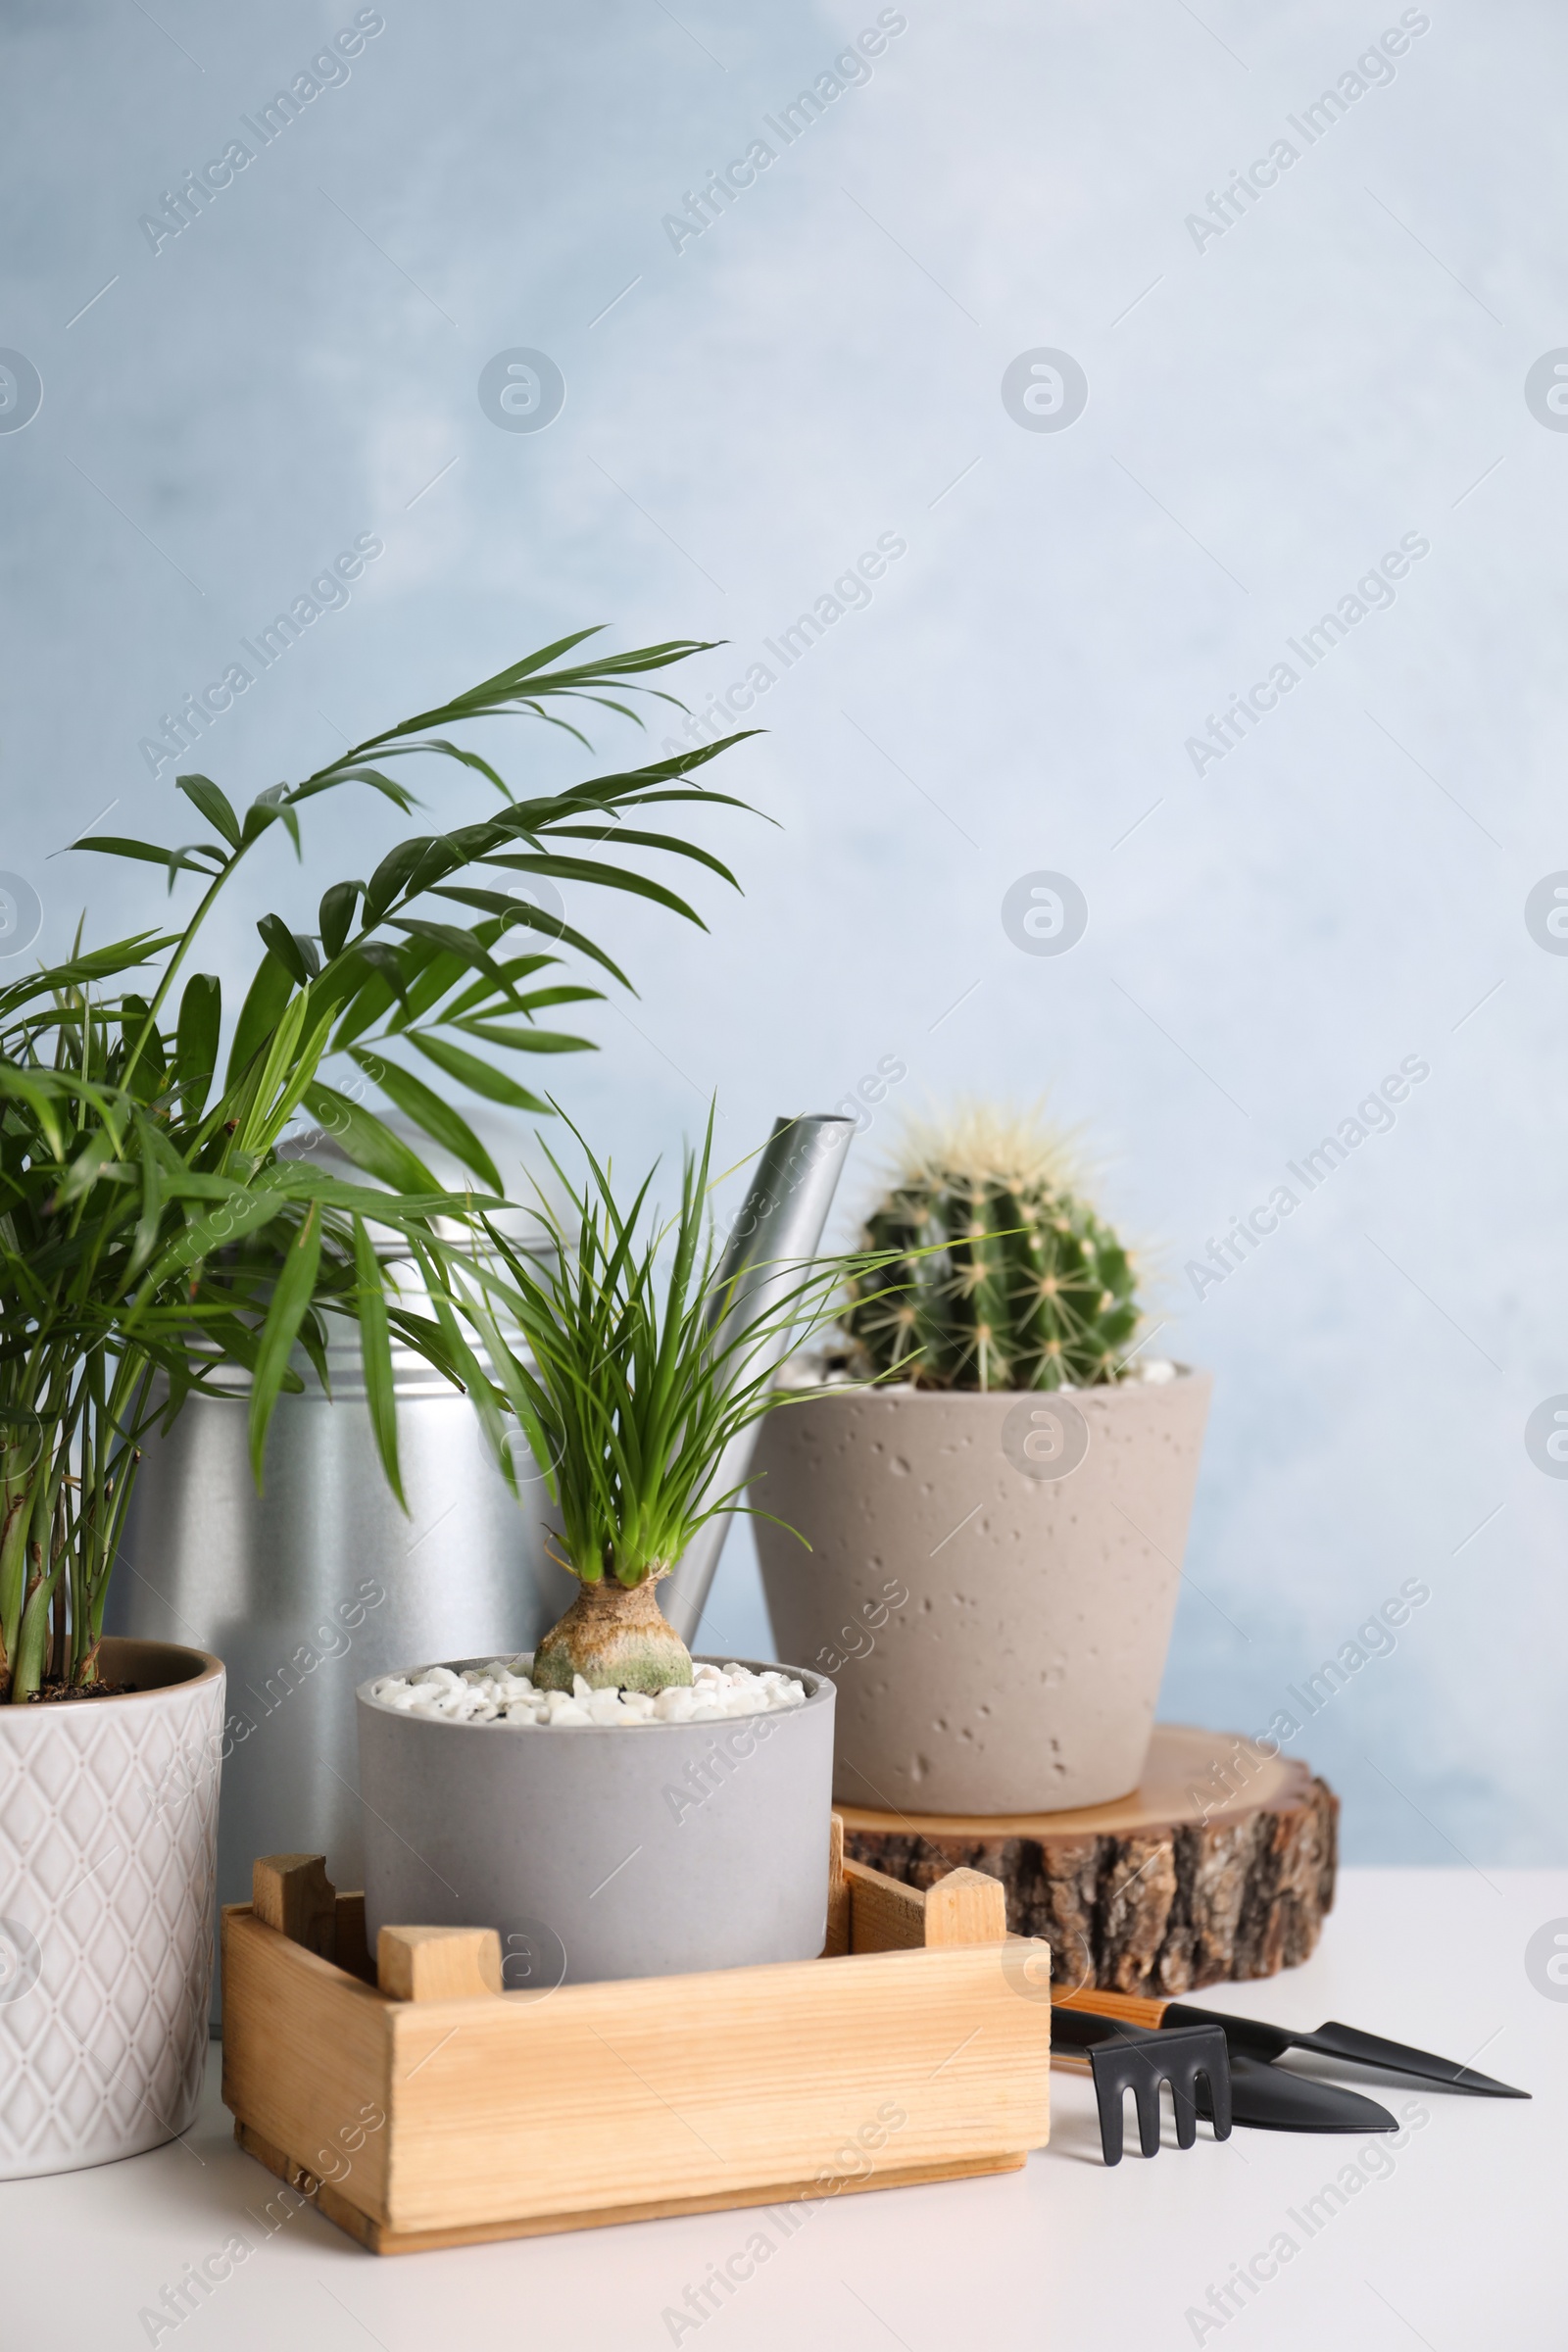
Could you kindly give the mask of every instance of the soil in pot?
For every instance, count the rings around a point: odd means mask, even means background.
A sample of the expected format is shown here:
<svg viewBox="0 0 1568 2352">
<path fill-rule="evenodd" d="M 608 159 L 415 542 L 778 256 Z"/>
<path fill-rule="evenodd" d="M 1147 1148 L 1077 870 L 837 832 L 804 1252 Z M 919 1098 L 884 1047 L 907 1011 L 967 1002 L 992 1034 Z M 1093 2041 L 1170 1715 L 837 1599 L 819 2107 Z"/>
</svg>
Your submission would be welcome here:
<svg viewBox="0 0 1568 2352">
<path fill-rule="evenodd" d="M 83 1688 L 46 1679 L 35 1691 L 29 1693 L 25 1703 L 30 1705 L 74 1702 L 127 1695 L 137 1691 L 143 1687 L 134 1682 L 111 1682 L 105 1681 Z"/>
</svg>

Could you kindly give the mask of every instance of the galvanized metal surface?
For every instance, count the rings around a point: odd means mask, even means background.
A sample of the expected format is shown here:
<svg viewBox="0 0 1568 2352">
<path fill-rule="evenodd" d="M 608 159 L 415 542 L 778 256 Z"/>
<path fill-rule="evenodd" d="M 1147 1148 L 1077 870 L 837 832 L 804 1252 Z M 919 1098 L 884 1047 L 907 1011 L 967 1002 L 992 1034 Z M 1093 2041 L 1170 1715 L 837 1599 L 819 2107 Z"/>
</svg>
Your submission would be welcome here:
<svg viewBox="0 0 1568 2352">
<path fill-rule="evenodd" d="M 511 1494 L 466 1399 L 412 1351 L 394 1350 L 400 1450 L 409 1517 L 397 1508 L 374 1451 L 355 1332 L 346 1330 L 329 1347 L 330 1400 L 300 1354 L 304 1393 L 280 1397 L 270 1433 L 264 1493 L 258 1497 L 249 1467 L 245 1396 L 191 1397 L 168 1436 L 148 1438 L 105 1618 L 110 1633 L 196 1644 L 221 1657 L 229 1673 L 217 1871 L 219 1903 L 249 1900 L 251 1865 L 258 1853 L 322 1851 L 338 1886 L 364 1885 L 365 1845 L 355 1725 L 354 1688 L 383 1672 L 453 1655 L 487 1656 L 528 1650 L 568 1604 L 575 1588 L 544 1550 L 549 1498 L 520 1436 L 513 1448 L 523 1494 Z M 723 1263 L 724 1277 L 754 1267 L 717 1338 L 779 1298 L 816 1250 L 855 1124 L 846 1118 L 815 1116 L 778 1121 L 734 1226 Z M 727 1532 L 728 1518 L 710 1523 L 662 1590 L 665 1614 L 687 1640 L 694 1636 Z M 755 1433 L 747 1432 L 720 1463 L 712 1492 L 723 1492 L 746 1476 Z M 333 1147 L 314 1139 L 313 1156 L 330 1160 Z M 241 1392 L 245 1376 L 229 1369 L 223 1386 Z M 769 1352 L 776 1365 L 788 1350 L 783 1333 Z"/>
<path fill-rule="evenodd" d="M 330 1402 L 305 1364 L 306 1393 L 280 1398 L 269 1439 L 264 1494 L 258 1495 L 248 1467 L 245 1398 L 192 1397 L 168 1436 L 148 1441 L 110 1594 L 109 1631 L 195 1644 L 219 1655 L 228 1671 L 218 1872 L 219 1902 L 249 1900 L 252 1860 L 268 1851 L 321 1851 L 339 1886 L 364 1884 L 354 1687 L 395 1667 L 448 1656 L 509 1654 L 529 1648 L 569 1600 L 573 1588 L 542 1548 L 548 1498 L 538 1483 L 514 1499 L 486 1448 L 469 1402 L 411 1352 L 394 1353 L 400 1448 L 410 1516 L 399 1511 L 374 1449 L 353 1332 L 329 1349 Z"/>
<path fill-rule="evenodd" d="M 856 1126 L 853 1119 L 827 1113 L 779 1119 L 759 1159 L 745 1202 L 737 1216 L 719 1269 L 720 1286 L 741 1275 L 731 1306 L 713 1333 L 715 1348 L 734 1339 L 745 1325 L 783 1303 L 816 1252 Z M 694 1640 L 733 1517 L 728 1512 L 707 1523 L 662 1588 L 661 1600 L 666 1619 L 688 1643 Z M 736 1437 L 719 1460 L 709 1493 L 722 1495 L 746 1478 L 759 1432 L 757 1424 Z M 765 1348 L 743 1359 L 737 1371 L 777 1370 L 791 1348 L 790 1329 L 782 1327 Z"/>
</svg>

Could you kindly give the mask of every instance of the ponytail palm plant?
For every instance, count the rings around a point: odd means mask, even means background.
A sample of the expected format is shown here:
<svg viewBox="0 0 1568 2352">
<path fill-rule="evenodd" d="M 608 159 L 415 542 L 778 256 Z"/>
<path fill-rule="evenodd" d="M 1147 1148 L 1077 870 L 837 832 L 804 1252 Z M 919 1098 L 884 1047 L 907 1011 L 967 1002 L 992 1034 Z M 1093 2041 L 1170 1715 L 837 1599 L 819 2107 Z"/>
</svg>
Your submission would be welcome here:
<svg viewBox="0 0 1568 2352">
<path fill-rule="evenodd" d="M 168 849 L 122 837 L 87 837 L 72 847 L 153 863 L 201 887 L 186 923 L 87 949 L 0 988 L 0 1694 L 14 1702 L 99 1688 L 99 1646 L 108 1582 L 145 1431 L 235 1367 L 249 1376 L 249 1445 L 257 1484 L 277 1396 L 302 1384 L 289 1359 L 300 1345 L 325 1384 L 327 1315 L 357 1322 L 371 1420 L 383 1467 L 401 1502 L 391 1354 L 393 1337 L 463 1383 L 448 1297 L 463 1234 L 501 1202 L 501 1172 L 447 1096 L 452 1082 L 518 1110 L 549 1109 L 505 1064 L 510 1055 L 581 1051 L 590 1041 L 543 1025 L 540 1016 L 602 992 L 548 973 L 563 947 L 628 986 L 607 950 L 505 885 L 573 882 L 638 895 L 695 922 L 695 909 L 662 883 L 582 849 L 609 842 L 691 858 L 732 883 L 727 867 L 690 840 L 625 822 L 656 804 L 744 805 L 686 779 L 738 738 L 543 797 L 517 798 L 491 762 L 442 732 L 462 722 L 519 712 L 572 728 L 553 706 L 581 701 L 636 716 L 620 696 L 704 647 L 685 640 L 570 663 L 584 630 L 522 660 L 455 700 L 373 736 L 299 783 L 264 790 L 241 814 L 212 779 L 192 773 L 175 781 L 206 825 L 205 838 Z M 219 978 L 190 968 L 199 937 L 239 869 L 282 829 L 299 854 L 304 805 L 351 783 L 368 787 L 406 814 L 417 805 L 388 765 L 417 753 L 452 763 L 499 797 L 500 807 L 453 829 L 401 840 L 368 876 L 328 887 L 308 931 L 271 912 L 257 925 L 264 946 L 220 1067 L 223 1013 Z M 475 1182 L 461 1193 L 440 1186 L 416 1151 L 363 1100 L 368 1080 L 416 1130 L 451 1152 Z M 302 1114 L 329 1130 L 368 1184 L 343 1179 L 279 1149 Z M 419 1266 L 429 1297 L 410 1302 L 376 1235 Z M 336 1084 L 324 1074 L 334 1055 L 348 1063 Z"/>
<path fill-rule="evenodd" d="M 553 1249 L 539 1260 L 478 1211 L 489 1247 L 481 1263 L 459 1268 L 436 1307 L 457 1362 L 504 1461 L 507 1414 L 520 1424 L 554 1511 L 554 1555 L 581 1588 L 568 1609 L 538 1644 L 531 1673 L 535 1687 L 570 1690 L 579 1673 L 592 1686 L 657 1691 L 693 1682 L 692 1658 L 660 1608 L 656 1590 L 708 1520 L 726 1511 L 771 1516 L 740 1500 L 748 1483 L 715 1493 L 714 1475 L 732 1438 L 792 1397 L 772 1385 L 780 1347 L 792 1333 L 802 1341 L 834 1321 L 847 1280 L 870 1290 L 876 1276 L 907 1253 L 871 1250 L 794 1265 L 756 1313 L 733 1312 L 761 1268 L 749 1263 L 727 1277 L 719 1273 L 709 1208 L 712 1112 L 700 1152 L 684 1153 L 679 1205 L 667 1219 L 643 1223 L 657 1165 L 623 1205 L 611 1173 L 572 1127 L 588 1170 L 579 1188 L 549 1153 L 566 1203 L 564 1213 L 541 1189 L 537 1216 Z M 478 1335 L 492 1378 L 468 1347 L 454 1311 Z"/>
</svg>

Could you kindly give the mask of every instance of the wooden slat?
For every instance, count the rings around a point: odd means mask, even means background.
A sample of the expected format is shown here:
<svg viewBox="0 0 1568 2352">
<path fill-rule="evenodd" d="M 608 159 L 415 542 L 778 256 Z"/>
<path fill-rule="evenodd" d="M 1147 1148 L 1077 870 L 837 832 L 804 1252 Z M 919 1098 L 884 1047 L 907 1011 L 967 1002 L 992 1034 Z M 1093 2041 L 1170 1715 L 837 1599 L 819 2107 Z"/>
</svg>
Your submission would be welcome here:
<svg viewBox="0 0 1568 2352">
<path fill-rule="evenodd" d="M 564 1986 L 541 2002 L 525 1994 L 479 2000 L 388 2004 L 395 2156 L 383 2220 L 393 2230 L 425 2231 L 625 2206 L 651 2180 L 673 2202 L 707 2197 L 725 2205 L 789 2182 L 847 2180 L 928 2166 L 943 2174 L 1043 2145 L 1049 2131 L 1050 2004 L 1019 1997 L 1003 1965 L 1003 1946 L 902 1951 L 664 1979 L 655 1988 L 612 1983 Z"/>
<path fill-rule="evenodd" d="M 786 2209 L 824 2197 L 980 2177 L 1021 2170 L 1027 2157 L 1015 2154 L 956 2165 L 883 2170 L 863 2180 L 844 2180 L 828 2188 L 815 2180 L 779 2184 L 732 2195 L 723 2193 L 680 2199 L 664 2199 L 572 2214 L 515 2218 L 503 2222 L 419 2230 L 391 2230 L 359 2211 L 330 2183 L 322 2182 L 238 2121 L 235 2139 L 243 2149 L 317 2204 L 319 2211 L 369 2251 L 381 2255 L 449 2249 L 476 2244 L 726 2210 L 771 2206 Z M 789 2214 L 790 2235 L 805 2217 Z"/>
<path fill-rule="evenodd" d="M 373 1982 L 375 1973 L 369 1959 L 367 1937 L 365 1896 L 364 1891 L 340 1892 L 336 1896 L 336 1948 L 333 1956 L 340 1967 L 368 1982 Z"/>
<path fill-rule="evenodd" d="M 851 1897 L 850 1950 L 858 1955 L 923 1947 L 925 1942 L 925 1895 L 919 1890 L 906 1886 L 867 1865 L 846 1859 L 844 1868 Z"/>
<path fill-rule="evenodd" d="M 928 1947 L 1005 1941 L 1006 1934 L 1004 1886 L 995 1878 L 963 1866 L 947 1874 L 926 1892 L 924 1900 L 924 1941 Z"/>
<path fill-rule="evenodd" d="M 371 2215 L 384 2216 L 390 2132 L 390 2037 L 387 2022 L 398 2006 L 368 1985 L 256 1919 L 250 1906 L 229 1906 L 222 1913 L 223 2004 L 222 2093 L 226 2106 L 252 2130 L 316 2174 L 340 2174 L 346 2160 L 354 2202 Z"/>
<path fill-rule="evenodd" d="M 294 1941 L 324 1958 L 334 1958 L 336 1942 L 336 1893 L 326 1874 L 324 1856 L 318 1854 L 280 1854 L 257 1859 L 253 1865 L 253 1907 L 257 1917 Z"/>
<path fill-rule="evenodd" d="M 822 1957 L 842 1956 L 850 1950 L 851 1896 L 845 1874 L 844 1843 L 844 1826 L 842 1816 L 836 1812 L 831 1815 L 829 1884 L 825 1939 Z"/>
<path fill-rule="evenodd" d="M 380 1991 L 400 2001 L 443 2000 L 502 1993 L 502 1980 L 499 1933 L 492 1929 L 443 1928 L 384 1926 L 379 1932 L 377 1949 L 377 1981 Z"/>
</svg>

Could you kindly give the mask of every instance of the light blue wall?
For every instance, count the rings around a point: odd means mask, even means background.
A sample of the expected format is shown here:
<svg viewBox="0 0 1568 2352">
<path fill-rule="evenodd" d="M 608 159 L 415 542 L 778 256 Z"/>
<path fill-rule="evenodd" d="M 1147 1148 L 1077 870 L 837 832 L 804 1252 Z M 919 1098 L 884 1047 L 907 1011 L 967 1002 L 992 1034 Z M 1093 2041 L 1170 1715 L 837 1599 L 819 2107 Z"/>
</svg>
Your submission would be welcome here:
<svg viewBox="0 0 1568 2352">
<path fill-rule="evenodd" d="M 1310 143 L 1287 124 L 1401 19 L 1397 7 L 1060 4 L 909 2 L 874 70 L 789 146 L 763 126 L 879 12 L 641 1 L 568 9 L 386 0 L 383 30 L 193 224 L 154 253 L 137 220 L 298 73 L 356 8 L 51 5 L 10 7 L 0 119 L 12 264 L 1 338 L 41 371 L 42 411 L 0 444 L 8 584 L 0 865 L 32 880 L 56 950 L 87 901 L 97 933 L 157 917 L 157 881 L 54 852 L 115 801 L 111 825 L 178 840 L 190 829 L 137 743 L 361 533 L 385 543 L 360 583 L 216 724 L 199 762 L 244 796 L 574 626 L 606 619 L 621 645 L 683 632 L 732 641 L 701 672 L 723 687 L 884 533 L 907 551 L 758 705 L 768 736 L 732 757 L 725 779 L 779 822 L 714 820 L 747 897 L 703 892 L 711 939 L 649 914 L 615 917 L 641 1002 L 597 1016 L 603 1054 L 574 1068 L 571 1102 L 601 1141 L 638 1158 L 676 1143 L 715 1085 L 737 1157 L 779 1108 L 828 1104 L 890 1054 L 911 1104 L 963 1085 L 1052 1100 L 1102 1140 L 1107 1206 L 1164 1264 L 1162 1347 L 1216 1369 L 1217 1394 L 1164 1712 L 1253 1730 L 1408 1577 L 1432 1598 L 1294 1743 L 1343 1790 L 1350 1857 L 1486 1863 L 1561 1859 L 1565 1486 L 1526 1456 L 1526 1417 L 1568 1384 L 1561 1181 L 1567 965 L 1526 933 L 1526 893 L 1568 859 L 1561 793 L 1566 438 L 1526 409 L 1526 369 L 1568 336 L 1561 259 L 1563 19 L 1544 4 L 1436 6 L 1396 69 Z M 1241 1269 L 1197 1298 L 1185 1267 L 1409 1055 L 1431 1074 Z M 1088 935 L 1059 959 L 1018 953 L 1000 919 L 1007 886 L 1042 867 L 1073 875 L 1090 905 Z M 485 362 L 517 345 L 547 351 L 565 376 L 564 412 L 539 434 L 497 430 L 475 392 Z M 1023 431 L 1002 404 L 1003 370 L 1036 347 L 1064 348 L 1088 373 L 1088 411 L 1064 432 Z M 1430 549 L 1313 671 L 1283 649 L 1409 533 Z M 1244 745 L 1197 772 L 1185 740 L 1281 659 L 1304 674 Z M 759 137 L 779 152 L 724 217 L 675 249 L 661 217 Z M 1186 218 L 1282 136 L 1299 157 L 1223 235 L 1195 234 Z M 374 808 L 341 808 L 314 823 L 315 875 L 360 870 L 391 829 Z M 749 1547 L 734 1544 L 711 1612 L 715 1646 L 766 1644 Z M 280 850 L 222 956 L 237 973 L 265 905 L 309 906 Z M 513 772 L 565 781 L 571 747 L 517 734 Z"/>
</svg>

